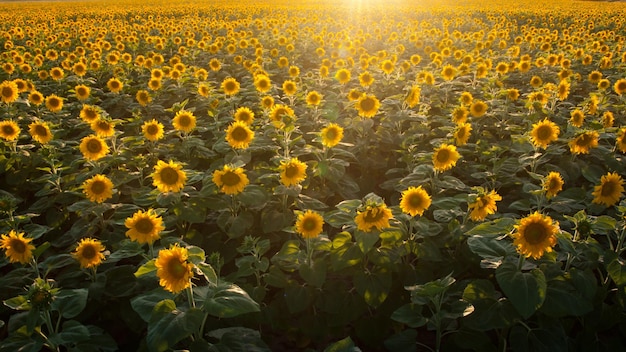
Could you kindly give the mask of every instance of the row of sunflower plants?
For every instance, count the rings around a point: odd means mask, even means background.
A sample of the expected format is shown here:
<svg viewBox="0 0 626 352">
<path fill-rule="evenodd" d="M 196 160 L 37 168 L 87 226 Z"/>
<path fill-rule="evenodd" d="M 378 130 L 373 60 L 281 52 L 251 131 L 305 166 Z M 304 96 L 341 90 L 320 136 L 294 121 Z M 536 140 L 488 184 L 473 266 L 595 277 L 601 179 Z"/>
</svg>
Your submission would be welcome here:
<svg viewBox="0 0 626 352">
<path fill-rule="evenodd" d="M 461 9 L 446 1 L 416 5 L 367 3 L 357 9 L 328 2 L 274 6 L 261 2 L 229 3 L 171 2 L 141 6 L 123 0 L 72 4 L 2 5 L 0 76 L 0 239 L 1 259 L 0 351 L 231 350 L 236 351 L 327 350 L 331 351 L 512 350 L 517 351 L 623 349 L 624 328 L 626 205 L 624 186 L 626 142 L 626 62 L 620 4 L 556 2 L 551 10 L 529 3 L 526 11 L 493 2 L 469 2 Z"/>
</svg>

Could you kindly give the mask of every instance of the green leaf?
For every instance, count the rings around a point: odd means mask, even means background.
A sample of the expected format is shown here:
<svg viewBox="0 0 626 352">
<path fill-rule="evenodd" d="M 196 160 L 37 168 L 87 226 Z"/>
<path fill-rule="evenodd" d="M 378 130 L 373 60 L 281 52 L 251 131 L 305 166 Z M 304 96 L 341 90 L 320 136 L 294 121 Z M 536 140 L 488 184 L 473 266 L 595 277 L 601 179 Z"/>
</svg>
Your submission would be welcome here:
<svg viewBox="0 0 626 352">
<path fill-rule="evenodd" d="M 243 204 L 250 208 L 261 208 L 268 202 L 269 196 L 266 190 L 260 186 L 252 184 L 250 184 L 245 187 L 244 191 L 237 196 L 237 199 Z"/>
<path fill-rule="evenodd" d="M 339 341 L 335 342 L 328 346 L 324 349 L 324 352 L 357 352 L 361 350 L 355 345 L 353 341 L 350 337 L 346 337 L 346 338 Z"/>
<path fill-rule="evenodd" d="M 245 291 L 235 284 L 223 283 L 214 288 L 210 288 L 203 305 L 203 310 L 209 314 L 221 318 L 228 318 L 247 313 L 260 311 L 260 307 L 258 303 L 253 300 Z"/>
<path fill-rule="evenodd" d="M 507 298 L 501 299 L 500 293 L 495 290 L 491 281 L 482 279 L 471 281 L 465 288 L 462 296 L 463 300 L 471 303 L 474 307 L 474 312 L 463 319 L 464 323 L 470 329 L 481 331 L 486 331 L 503 328 L 511 325 L 514 320 L 520 316 Z"/>
<path fill-rule="evenodd" d="M 287 277 L 284 272 L 277 267 L 272 265 L 269 269 L 268 273 L 264 277 L 265 282 L 269 285 L 280 288 L 284 288 L 289 285 L 289 281 Z"/>
<path fill-rule="evenodd" d="M 544 302 L 546 295 L 547 285 L 545 277 L 541 270 L 535 269 L 529 272 L 523 272 L 519 270 L 515 264 L 506 262 L 499 266 L 496 270 L 496 280 L 506 295 L 511 301 L 517 310 L 525 319 L 530 317 Z"/>
<path fill-rule="evenodd" d="M 335 235 L 332 241 L 332 247 L 335 248 L 339 248 L 347 244 L 353 243 L 352 242 L 352 235 L 348 232 L 346 230 Z"/>
<path fill-rule="evenodd" d="M 213 344 L 212 348 L 218 351 L 229 352 L 269 352 L 271 351 L 264 341 L 263 341 L 259 332 L 255 330 L 243 327 L 229 327 L 208 332 L 209 337 L 219 340 L 218 343 Z"/>
<path fill-rule="evenodd" d="M 195 332 L 199 330 L 205 315 L 203 311 L 197 308 L 191 308 L 186 311 L 177 310 L 174 300 L 166 299 L 157 303 L 153 310 L 149 321 L 146 339 L 148 348 L 153 351 L 165 351 L 171 348 L 180 341 L 190 336 Z"/>
<path fill-rule="evenodd" d="M 420 305 L 412 303 L 408 303 L 395 310 L 392 314 L 391 317 L 392 320 L 402 323 L 412 328 L 417 328 L 425 325 L 428 323 L 428 319 L 422 315 L 422 311 L 423 305 Z"/>
<path fill-rule="evenodd" d="M 592 311 L 594 307 L 591 299 L 587 299 L 578 291 L 567 277 L 561 276 L 552 279 L 547 282 L 547 291 L 545 301 L 540 310 L 542 312 L 553 317 L 578 316 L 582 316 Z"/>
<path fill-rule="evenodd" d="M 206 259 L 205 252 L 202 248 L 195 246 L 187 246 L 186 248 L 188 253 L 188 257 L 189 261 L 195 265 L 205 261 Z"/>
<path fill-rule="evenodd" d="M 481 265 L 482 267 L 491 268 L 497 268 L 505 257 L 514 255 L 516 252 L 515 248 L 511 242 L 506 240 L 500 240 L 493 237 L 484 237 L 479 235 L 475 235 L 468 238 L 467 243 L 471 251 L 482 258 Z"/>
<path fill-rule="evenodd" d="M 49 339 L 57 345 L 71 346 L 80 342 L 86 341 L 90 339 L 90 333 L 87 327 L 78 322 L 74 320 L 70 320 L 63 323 L 62 328 L 60 333 L 51 335 Z"/>
<path fill-rule="evenodd" d="M 8 307 L 15 310 L 30 310 L 31 306 L 26 296 L 24 295 L 20 295 L 6 300 L 2 303 Z"/>
<path fill-rule="evenodd" d="M 358 272 L 354 277 L 354 284 L 357 291 L 364 299 L 367 304 L 373 307 L 377 307 L 385 301 L 390 291 L 392 282 L 391 273 L 381 268 L 378 272 Z"/>
<path fill-rule="evenodd" d="M 133 298 L 130 302 L 133 309 L 145 322 L 149 322 L 153 310 L 157 303 L 165 299 L 173 299 L 174 295 L 171 293 L 162 289 L 163 288 L 158 288 L 143 294 L 137 296 Z"/>
<path fill-rule="evenodd" d="M 292 314 L 298 313 L 304 311 L 311 303 L 313 299 L 312 288 L 305 286 L 301 286 L 290 286 L 285 289 L 284 298 L 286 302 L 288 310 Z"/>
<path fill-rule="evenodd" d="M 483 222 L 466 232 L 466 235 L 470 236 L 479 235 L 483 236 L 496 235 L 503 235 L 508 233 L 513 230 L 514 226 L 517 221 L 512 218 L 507 217 L 503 218 L 499 218 L 489 222 Z"/>
<path fill-rule="evenodd" d="M 607 271 L 609 275 L 616 285 L 621 286 L 626 285 L 626 266 L 616 253 L 612 251 L 606 250 L 604 257 L 604 261 Z"/>
<path fill-rule="evenodd" d="M 305 263 L 300 265 L 299 272 L 301 276 L 308 284 L 316 287 L 321 288 L 325 281 L 326 277 L 326 264 L 323 260 L 313 261 L 313 267 Z"/>
<path fill-rule="evenodd" d="M 138 270 L 134 273 L 135 277 L 140 277 L 147 274 L 154 272 L 157 270 L 155 263 L 156 259 L 151 259 L 151 260 L 147 262 L 137 269 Z"/>
<path fill-rule="evenodd" d="M 439 296 L 445 292 L 456 280 L 450 274 L 445 277 L 428 282 L 424 284 L 418 285 L 408 286 L 404 288 L 411 292 L 411 302 L 418 304 L 425 304 L 429 301 L 434 301 L 438 295 Z"/>
<path fill-rule="evenodd" d="M 380 233 L 378 230 L 374 230 L 367 232 L 356 230 L 354 233 L 355 240 L 358 246 L 363 254 L 367 254 L 373 247 L 376 244 L 380 237 Z"/>
<path fill-rule="evenodd" d="M 217 274 L 214 269 L 211 265 L 203 262 L 201 262 L 196 265 L 197 268 L 199 268 L 205 278 L 209 283 L 210 285 L 215 286 L 216 286 L 218 282 L 218 278 Z"/>
<path fill-rule="evenodd" d="M 62 316 L 67 319 L 72 318 L 78 315 L 85 308 L 87 301 L 88 293 L 88 289 L 82 288 L 84 289 L 65 289 L 60 291 L 53 302 L 51 307 L 53 311 L 54 310 L 61 312 Z"/>
<path fill-rule="evenodd" d="M 388 351 L 399 352 L 416 352 L 417 350 L 416 342 L 418 334 L 415 329 L 408 329 L 400 332 L 390 337 L 384 341 L 384 346 Z"/>
</svg>

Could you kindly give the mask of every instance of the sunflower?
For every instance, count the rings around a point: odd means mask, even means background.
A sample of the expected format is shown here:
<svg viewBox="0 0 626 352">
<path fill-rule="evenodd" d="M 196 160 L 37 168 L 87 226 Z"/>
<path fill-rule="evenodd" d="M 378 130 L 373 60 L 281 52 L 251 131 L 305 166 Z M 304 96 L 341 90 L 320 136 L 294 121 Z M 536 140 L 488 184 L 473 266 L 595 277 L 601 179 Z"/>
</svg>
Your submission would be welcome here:
<svg viewBox="0 0 626 352">
<path fill-rule="evenodd" d="M 431 198 L 429 194 L 420 186 L 418 187 L 410 187 L 406 190 L 402 192 L 400 202 L 400 207 L 403 212 L 413 216 L 419 215 L 423 215 L 424 211 L 430 207 L 431 203 Z"/>
<path fill-rule="evenodd" d="M 142 132 L 145 138 L 153 142 L 157 141 L 162 138 L 163 138 L 164 134 L 164 127 L 161 123 L 154 119 L 150 121 L 146 121 L 142 126 Z"/>
<path fill-rule="evenodd" d="M 237 194 L 243 192 L 245 186 L 249 184 L 249 180 L 246 175 L 244 169 L 239 167 L 233 167 L 229 165 L 225 165 L 221 170 L 214 171 L 212 180 L 219 188 L 220 186 L 220 191 L 226 194 L 231 195 Z"/>
<path fill-rule="evenodd" d="M 558 99 L 562 101 L 566 100 L 569 95 L 571 86 L 569 82 L 566 80 L 562 80 L 559 84 L 557 88 L 557 95 Z"/>
<path fill-rule="evenodd" d="M 533 145 L 538 148 L 540 147 L 546 149 L 548 145 L 552 142 L 557 140 L 560 132 L 559 126 L 554 123 L 546 118 L 543 121 L 533 124 L 533 130 L 532 128 L 530 139 Z"/>
<path fill-rule="evenodd" d="M 585 115 L 583 111 L 579 109 L 576 109 L 570 112 L 570 119 L 569 121 L 571 125 L 579 128 L 582 127 L 585 117 Z"/>
<path fill-rule="evenodd" d="M 196 118 L 192 112 L 185 110 L 179 110 L 176 114 L 172 121 L 172 124 L 175 129 L 186 133 L 190 133 L 196 126 Z"/>
<path fill-rule="evenodd" d="M 621 95 L 626 92 L 626 79 L 620 79 L 615 82 L 613 87 L 615 92 L 619 95 Z"/>
<path fill-rule="evenodd" d="M 460 155 L 454 145 L 443 144 L 434 150 L 433 157 L 433 161 L 434 167 L 436 171 L 445 171 L 452 168 L 456 163 L 460 157 Z"/>
<path fill-rule="evenodd" d="M 617 149 L 624 153 L 626 153 L 626 128 L 622 128 L 619 132 L 617 137 L 616 140 L 616 145 Z"/>
<path fill-rule="evenodd" d="M 463 105 L 465 106 L 469 106 L 471 105 L 473 101 L 473 97 L 471 93 L 464 91 L 466 92 L 462 92 L 459 98 L 459 102 Z"/>
<path fill-rule="evenodd" d="M 234 116 L 234 120 L 237 121 L 241 122 L 247 125 L 251 125 L 253 121 L 255 116 L 254 112 L 250 109 L 246 107 L 240 107 L 235 111 Z"/>
<path fill-rule="evenodd" d="M 595 70 L 588 74 L 588 80 L 592 83 L 596 84 L 602 79 L 603 75 L 600 71 Z"/>
<path fill-rule="evenodd" d="M 179 247 L 178 245 L 172 245 L 167 249 L 163 249 L 159 251 L 155 264 L 157 271 L 157 276 L 159 279 L 159 284 L 167 290 L 173 293 L 177 293 L 189 287 L 190 287 L 190 281 L 193 276 L 193 264 L 188 261 L 188 252 L 186 248 Z"/>
<path fill-rule="evenodd" d="M 13 81 L 8 81 L 4 80 L 0 85 L 0 97 L 3 103 L 11 103 L 17 100 L 19 96 L 19 90 L 16 83 Z"/>
<path fill-rule="evenodd" d="M 82 185 L 83 191 L 86 197 L 91 201 L 97 203 L 101 203 L 113 196 L 113 183 L 106 175 L 98 174 L 85 181 Z"/>
<path fill-rule="evenodd" d="M 295 226 L 296 231 L 305 239 L 316 238 L 323 230 L 324 221 L 322 216 L 318 213 L 314 211 L 308 210 L 298 214 Z"/>
<path fill-rule="evenodd" d="M 393 61 L 388 59 L 387 60 L 383 60 L 380 64 L 380 67 L 381 69 L 384 73 L 389 75 L 390 74 L 394 71 L 395 67 L 395 65 Z"/>
<path fill-rule="evenodd" d="M 135 97 L 138 103 L 142 106 L 147 106 L 152 100 L 152 98 L 147 90 L 138 90 Z"/>
<path fill-rule="evenodd" d="M 170 160 L 168 164 L 160 160 L 159 160 L 154 167 L 154 172 L 150 175 L 153 179 L 153 184 L 161 193 L 170 192 L 178 192 L 184 187 L 187 177 L 186 173 L 182 169 L 183 166 Z"/>
<path fill-rule="evenodd" d="M 97 160 L 103 157 L 108 154 L 109 148 L 105 142 L 99 137 L 95 135 L 89 135 L 91 136 L 84 137 L 81 141 L 79 148 L 85 159 L 93 161 Z"/>
<path fill-rule="evenodd" d="M 512 88 L 511 88 L 506 91 L 507 96 L 507 100 L 508 99 L 512 101 L 517 101 L 519 97 L 520 94 L 518 89 Z"/>
<path fill-rule="evenodd" d="M 481 117 L 487 112 L 488 106 L 485 102 L 478 100 L 474 100 L 470 107 L 470 114 L 474 117 Z"/>
<path fill-rule="evenodd" d="M 271 110 L 274 106 L 274 99 L 273 97 L 268 95 L 263 97 L 260 102 L 261 107 L 265 110 Z"/>
<path fill-rule="evenodd" d="M 222 66 L 222 64 L 220 60 L 216 58 L 212 58 L 209 62 L 209 67 L 212 71 L 216 72 L 220 70 Z"/>
<path fill-rule="evenodd" d="M 100 119 L 100 109 L 98 106 L 90 105 L 83 105 L 83 106 L 79 114 L 79 117 L 84 121 L 88 123 L 90 123 L 99 119 Z"/>
<path fill-rule="evenodd" d="M 451 81 L 456 76 L 457 72 L 456 68 L 452 67 L 454 66 L 447 64 L 449 65 L 445 65 L 442 70 L 441 73 L 442 78 L 446 81 Z"/>
<path fill-rule="evenodd" d="M 520 220 L 519 224 L 515 226 L 516 231 L 512 235 L 514 239 L 513 244 L 517 247 L 517 251 L 522 255 L 536 259 L 541 258 L 545 252 L 551 252 L 554 245 L 556 245 L 556 235 L 559 231 L 559 226 L 558 222 L 553 221 L 551 217 L 536 212 Z"/>
<path fill-rule="evenodd" d="M 228 143 L 232 148 L 239 149 L 247 149 L 254 138 L 254 133 L 245 122 L 236 121 L 231 123 L 227 129 L 225 138 Z"/>
<path fill-rule="evenodd" d="M 34 122 L 29 125 L 29 132 L 32 138 L 36 141 L 42 144 L 46 144 L 52 140 L 53 136 L 47 123 L 48 122 Z"/>
<path fill-rule="evenodd" d="M 471 124 L 467 123 L 460 123 L 462 124 L 458 124 L 455 130 L 454 135 L 456 145 L 459 146 L 465 145 L 469 139 L 472 129 Z"/>
<path fill-rule="evenodd" d="M 502 200 L 502 197 L 496 192 L 493 190 L 487 193 L 483 192 L 479 193 L 473 202 L 468 205 L 468 210 L 471 210 L 470 215 L 471 220 L 476 221 L 481 221 L 485 219 L 489 214 L 494 214 L 497 210 L 496 202 Z"/>
<path fill-rule="evenodd" d="M 160 79 L 152 78 L 148 81 L 148 88 L 153 91 L 158 91 L 162 87 L 162 83 Z"/>
<path fill-rule="evenodd" d="M 36 248 L 30 243 L 33 239 L 24 237 L 24 233 L 18 233 L 12 230 L 7 234 L 2 234 L 0 241 L 0 248 L 5 249 L 5 255 L 11 263 L 17 263 L 26 264 L 31 261 L 33 256 L 32 251 Z"/>
<path fill-rule="evenodd" d="M 613 127 L 615 120 L 613 113 L 609 111 L 605 111 L 602 115 L 601 118 L 601 122 L 604 128 L 608 128 Z"/>
<path fill-rule="evenodd" d="M 72 67 L 72 69 L 75 74 L 80 77 L 84 76 L 87 72 L 87 68 L 85 64 L 82 62 L 76 62 Z"/>
<path fill-rule="evenodd" d="M 378 99 L 377 99 L 375 95 L 367 95 L 363 94 L 356 102 L 355 107 L 358 112 L 358 116 L 369 118 L 374 117 L 377 113 L 380 107 L 380 103 Z"/>
<path fill-rule="evenodd" d="M 624 182 L 621 176 L 614 172 L 602 176 L 600 184 L 595 186 L 592 195 L 594 196 L 593 203 L 602 204 L 606 205 L 607 207 L 616 204 L 620 199 L 624 190 L 623 186 Z"/>
<path fill-rule="evenodd" d="M 300 183 L 306 179 L 306 174 L 307 164 L 303 163 L 297 158 L 292 158 L 287 161 L 282 161 L 279 167 L 280 173 L 280 181 L 283 185 L 287 186 L 296 185 Z"/>
<path fill-rule="evenodd" d="M 211 88 L 208 84 L 204 83 L 200 83 L 197 88 L 197 92 L 200 96 L 204 97 L 208 97 L 211 93 Z"/>
<path fill-rule="evenodd" d="M 605 90 L 609 88 L 610 86 L 610 81 L 607 79 L 602 79 L 598 82 L 597 86 L 599 90 Z"/>
<path fill-rule="evenodd" d="M 405 99 L 405 102 L 409 108 L 412 108 L 419 104 L 421 96 L 421 90 L 420 86 L 416 85 L 412 85 Z"/>
<path fill-rule="evenodd" d="M 589 132 L 584 132 L 578 135 L 572 140 L 569 143 L 571 153 L 576 154 L 588 154 L 590 149 L 598 146 L 598 142 L 599 136 L 598 132 L 594 131 Z"/>
<path fill-rule="evenodd" d="M 224 79 L 222 83 L 221 82 L 221 87 L 224 92 L 226 95 L 230 96 L 234 95 L 238 93 L 240 89 L 240 83 L 234 78 L 230 77 L 225 79 Z"/>
<path fill-rule="evenodd" d="M 11 120 L 7 120 L 5 121 L 0 121 L 0 138 L 2 138 L 8 141 L 12 141 L 17 139 L 18 138 L 21 131 L 21 130 L 18 125 L 18 124 Z"/>
<path fill-rule="evenodd" d="M 160 238 L 160 233 L 165 229 L 162 218 L 155 213 L 151 208 L 146 212 L 140 210 L 134 213 L 132 217 L 127 218 L 124 223 L 125 227 L 128 228 L 125 235 L 132 240 L 141 244 L 152 243 Z"/>
<path fill-rule="evenodd" d="M 288 106 L 281 104 L 275 104 L 271 109 L 269 115 L 270 119 L 274 122 L 275 125 L 281 125 L 285 119 L 289 119 L 295 117 L 295 111 Z"/>
<path fill-rule="evenodd" d="M 561 191 L 564 184 L 561 174 L 558 172 L 551 172 L 543 179 L 542 188 L 546 193 L 546 198 L 551 199 L 549 198 L 555 197 L 557 193 Z"/>
<path fill-rule="evenodd" d="M 91 91 L 90 87 L 89 87 L 85 85 L 79 85 L 75 86 L 74 91 L 78 100 L 83 101 L 89 98 Z"/>
<path fill-rule="evenodd" d="M 254 76 L 254 85 L 257 91 L 261 93 L 265 93 L 269 91 L 271 89 L 272 85 L 270 78 L 267 75 L 263 74 L 258 74 Z"/>
<path fill-rule="evenodd" d="M 101 264 L 105 257 L 104 253 L 105 249 L 104 245 L 98 240 L 90 238 L 81 239 L 72 255 L 80 264 L 80 268 L 90 268 L 95 267 Z"/>
<path fill-rule="evenodd" d="M 371 231 L 372 228 L 376 227 L 376 229 L 381 230 L 390 226 L 389 221 L 393 216 L 391 211 L 383 202 L 382 204 L 376 204 L 366 205 L 362 211 L 357 211 L 357 214 L 354 220 L 357 226 L 357 229 L 361 231 L 367 232 Z"/>
<path fill-rule="evenodd" d="M 538 88 L 543 84 L 543 80 L 538 76 L 533 76 L 532 78 L 531 76 L 530 85 L 534 88 Z"/>
<path fill-rule="evenodd" d="M 334 78 L 341 84 L 345 84 L 349 82 L 351 78 L 351 72 L 347 69 L 344 68 L 340 69 L 336 72 Z"/>
<path fill-rule="evenodd" d="M 330 123 L 327 127 L 323 128 L 321 131 L 322 144 L 327 148 L 331 148 L 339 144 L 343 138 L 344 131 L 342 127 L 334 123 Z"/>
<path fill-rule="evenodd" d="M 107 87 L 111 92 L 115 93 L 119 93 L 123 88 L 123 84 L 119 79 L 115 78 L 112 78 L 107 81 Z"/>
<path fill-rule="evenodd" d="M 56 81 L 62 80 L 64 78 L 65 74 L 63 69 L 59 67 L 53 67 L 50 71 L 49 73 L 51 78 Z"/>
<path fill-rule="evenodd" d="M 36 90 L 34 90 L 30 92 L 28 96 L 28 99 L 30 103 L 36 106 L 38 106 L 44 103 L 45 100 L 43 94 L 40 92 Z"/>
<path fill-rule="evenodd" d="M 316 106 L 320 105 L 322 99 L 322 95 L 316 91 L 312 91 L 308 93 L 306 97 L 306 101 L 307 105 L 312 106 Z"/>
<path fill-rule="evenodd" d="M 362 92 L 355 88 L 354 88 L 350 90 L 347 95 L 349 101 L 356 101 L 361 98 L 364 94 Z"/>
<path fill-rule="evenodd" d="M 294 96 L 297 91 L 297 86 L 295 82 L 291 80 L 287 80 L 283 82 L 282 88 L 285 95 L 290 96 Z"/>
<path fill-rule="evenodd" d="M 457 106 L 452 112 L 452 121 L 456 124 L 458 125 L 466 122 L 469 115 L 469 111 L 463 106 Z"/>
<path fill-rule="evenodd" d="M 109 137 L 115 135 L 114 123 L 108 120 L 103 119 L 99 119 L 94 121 L 90 125 L 91 129 L 95 132 L 96 136 L 103 138 Z"/>
<path fill-rule="evenodd" d="M 61 110 L 63 106 L 63 98 L 60 97 L 54 94 L 51 95 L 45 98 L 45 104 L 48 109 L 52 112 L 57 112 Z"/>
<path fill-rule="evenodd" d="M 368 87 L 373 84 L 375 80 L 373 76 L 367 71 L 363 72 L 359 75 L 359 82 L 361 86 L 365 88 Z"/>
</svg>

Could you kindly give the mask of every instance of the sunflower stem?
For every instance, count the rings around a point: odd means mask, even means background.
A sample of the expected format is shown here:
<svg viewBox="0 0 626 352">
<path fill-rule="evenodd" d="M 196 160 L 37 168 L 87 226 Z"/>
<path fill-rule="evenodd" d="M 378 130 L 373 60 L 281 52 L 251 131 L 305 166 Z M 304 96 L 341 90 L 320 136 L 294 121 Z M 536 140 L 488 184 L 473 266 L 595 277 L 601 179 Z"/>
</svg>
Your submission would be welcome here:
<svg viewBox="0 0 626 352">
<path fill-rule="evenodd" d="M 149 242 L 148 244 L 149 248 L 149 255 L 151 259 L 155 257 L 154 254 L 154 249 L 153 242 Z"/>
<path fill-rule="evenodd" d="M 525 257 L 524 255 L 520 255 L 519 258 L 517 266 L 518 270 L 520 270 L 521 271 L 523 267 L 525 259 Z"/>
</svg>

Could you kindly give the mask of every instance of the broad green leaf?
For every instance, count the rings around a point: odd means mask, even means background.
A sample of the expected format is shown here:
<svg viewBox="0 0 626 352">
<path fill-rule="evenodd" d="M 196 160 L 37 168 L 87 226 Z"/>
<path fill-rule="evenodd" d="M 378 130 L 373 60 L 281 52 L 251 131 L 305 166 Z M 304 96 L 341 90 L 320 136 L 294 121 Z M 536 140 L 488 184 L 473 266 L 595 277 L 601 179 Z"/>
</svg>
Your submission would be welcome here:
<svg viewBox="0 0 626 352">
<path fill-rule="evenodd" d="M 392 286 L 391 273 L 381 268 L 378 272 L 358 272 L 354 277 L 354 284 L 357 291 L 363 298 L 367 304 L 373 307 L 377 307 L 385 301 Z"/>
<path fill-rule="evenodd" d="M 285 289 L 284 296 L 289 312 L 293 314 L 301 312 L 308 308 L 312 302 L 313 296 L 311 287 L 297 285 L 299 286 L 290 286 Z"/>
<path fill-rule="evenodd" d="M 353 243 L 350 243 L 330 252 L 330 256 L 332 268 L 336 271 L 338 271 L 345 268 L 353 266 L 361 262 L 363 258 L 363 253 L 357 245 Z"/>
<path fill-rule="evenodd" d="M 61 330 L 58 334 L 52 334 L 49 339 L 54 342 L 57 346 L 58 345 L 70 346 L 90 339 L 90 333 L 87 327 L 78 322 L 74 320 L 70 320 L 63 323 Z"/>
<path fill-rule="evenodd" d="M 480 223 L 465 233 L 469 236 L 480 235 L 484 236 L 495 235 L 503 235 L 508 233 L 512 231 L 517 221 L 512 218 L 507 217 L 503 218 L 499 218 L 492 221 Z"/>
<path fill-rule="evenodd" d="M 165 299 L 157 303 L 153 310 L 152 314 L 149 321 L 147 334 L 146 338 L 148 347 L 151 351 L 156 351 L 160 352 L 168 350 L 180 341 L 190 336 L 195 332 L 199 330 L 205 315 L 203 311 L 197 308 L 191 308 L 186 311 L 178 310 L 174 301 L 169 299 Z"/>
<path fill-rule="evenodd" d="M 153 290 L 134 297 L 130 302 L 133 309 L 145 322 L 149 322 L 153 310 L 157 303 L 165 299 L 173 299 L 174 295 L 171 293 L 162 289 L 163 288 L 158 288 Z"/>
<path fill-rule="evenodd" d="M 269 269 L 268 273 L 264 277 L 265 282 L 269 285 L 280 288 L 284 288 L 289 285 L 289 281 L 285 273 L 276 266 L 272 265 Z"/>
<path fill-rule="evenodd" d="M 467 243 L 471 251 L 482 258 L 481 265 L 484 267 L 495 268 L 500 265 L 502 259 L 508 256 L 514 255 L 516 251 L 511 241 L 505 240 L 499 240 L 493 237 L 485 237 L 478 235 L 468 237 Z"/>
<path fill-rule="evenodd" d="M 626 285 L 626 266 L 622 260 L 618 256 L 615 252 L 611 251 L 606 251 L 604 261 L 607 271 L 609 275 L 616 285 L 621 286 Z"/>
<path fill-rule="evenodd" d="M 30 310 L 31 306 L 26 296 L 24 295 L 20 295 L 15 297 L 8 299 L 3 302 L 5 306 L 15 310 Z"/>
<path fill-rule="evenodd" d="M 134 273 L 135 277 L 139 277 L 156 271 L 157 269 L 155 265 L 155 263 L 156 259 L 151 259 L 151 260 L 147 262 L 137 269 L 138 270 Z"/>
<path fill-rule="evenodd" d="M 354 233 L 355 240 L 358 246 L 361 250 L 363 254 L 367 254 L 373 247 L 379 239 L 380 232 L 378 230 L 372 229 L 372 231 L 367 232 L 356 230 Z"/>
<path fill-rule="evenodd" d="M 224 283 L 208 290 L 208 293 L 203 305 L 203 310 L 213 316 L 221 318 L 228 318 L 247 313 L 260 311 L 259 304 L 252 299 L 246 292 L 237 285 Z"/>
<path fill-rule="evenodd" d="M 391 317 L 392 320 L 402 323 L 412 328 L 422 327 L 428 323 L 428 319 L 424 317 L 422 313 L 423 305 L 420 305 L 412 303 L 408 303 L 395 310 L 392 314 Z"/>
<path fill-rule="evenodd" d="M 346 337 L 346 338 L 331 344 L 324 349 L 324 352 L 357 352 L 361 350 L 355 345 L 353 341 L 350 337 Z"/>
<path fill-rule="evenodd" d="M 56 297 L 51 306 L 52 310 L 55 310 L 61 312 L 62 316 L 67 319 L 73 318 L 79 314 L 85 308 L 87 301 L 88 293 L 88 289 L 64 289 L 59 292 Z"/>
<path fill-rule="evenodd" d="M 195 265 L 205 261 L 206 259 L 205 252 L 202 248 L 195 246 L 188 246 L 186 247 L 188 254 L 188 260 Z"/>
<path fill-rule="evenodd" d="M 418 285 L 408 286 L 404 288 L 411 292 L 411 299 L 413 303 L 420 304 L 425 304 L 429 301 L 434 301 L 436 297 L 444 293 L 456 280 L 449 273 L 446 277 L 434 280 L 424 284 Z"/>
<path fill-rule="evenodd" d="M 208 332 L 209 337 L 219 340 L 219 342 L 212 345 L 212 350 L 227 352 L 270 352 L 270 349 L 262 339 L 260 333 L 256 330 L 243 327 L 229 327 Z"/>
<path fill-rule="evenodd" d="M 384 341 L 384 346 L 388 351 L 399 352 L 417 352 L 417 347 L 415 342 L 418 335 L 417 330 L 413 329 L 406 329 L 390 337 Z"/>
<path fill-rule="evenodd" d="M 326 277 L 326 262 L 322 260 L 318 260 L 313 262 L 313 267 L 306 263 L 300 264 L 299 272 L 301 276 L 308 284 L 316 287 L 321 288 L 325 281 Z"/>
<path fill-rule="evenodd" d="M 218 282 L 218 278 L 217 274 L 214 269 L 211 265 L 203 262 L 201 262 L 196 265 L 196 267 L 200 269 L 201 272 L 210 285 L 215 286 L 216 286 Z"/>
<path fill-rule="evenodd" d="M 252 184 L 245 186 L 244 191 L 237 196 L 238 200 L 249 208 L 259 208 L 263 207 L 268 200 L 269 196 L 266 190 L 260 186 Z"/>
<path fill-rule="evenodd" d="M 507 262 L 499 266 L 496 270 L 496 279 L 498 283 L 517 310 L 524 318 L 529 318 L 544 302 L 546 295 L 547 283 L 544 275 L 542 271 L 538 269 L 534 269 L 529 272 L 523 272 L 519 270 L 515 264 Z"/>
<path fill-rule="evenodd" d="M 547 291 L 545 301 L 540 310 L 542 312 L 548 315 L 559 318 L 569 316 L 582 316 L 592 311 L 594 307 L 591 299 L 587 299 L 578 291 L 567 277 L 560 276 L 547 281 Z"/>
<path fill-rule="evenodd" d="M 519 317 L 517 312 L 508 299 L 501 299 L 500 293 L 495 290 L 491 281 L 482 279 L 471 281 L 465 288 L 462 296 L 463 300 L 471 303 L 474 307 L 474 311 L 463 319 L 464 324 L 473 330 L 486 331 L 503 328 L 511 325 L 513 321 Z"/>
<path fill-rule="evenodd" d="M 347 244 L 352 242 L 352 235 L 348 232 L 346 230 L 335 235 L 332 241 L 332 244 L 333 248 L 339 248 Z"/>
</svg>

